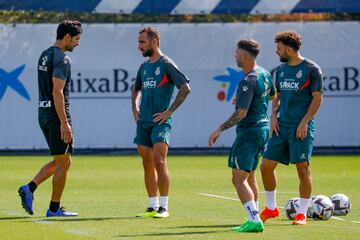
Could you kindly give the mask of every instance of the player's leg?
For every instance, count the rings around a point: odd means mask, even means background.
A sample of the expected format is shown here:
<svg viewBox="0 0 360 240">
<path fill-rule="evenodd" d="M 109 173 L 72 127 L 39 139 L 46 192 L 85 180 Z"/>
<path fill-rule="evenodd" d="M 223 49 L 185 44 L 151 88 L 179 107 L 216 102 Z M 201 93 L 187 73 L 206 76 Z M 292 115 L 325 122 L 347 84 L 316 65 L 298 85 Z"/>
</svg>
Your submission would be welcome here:
<svg viewBox="0 0 360 240">
<path fill-rule="evenodd" d="M 19 188 L 18 192 L 21 198 L 23 207 L 28 213 L 32 215 L 33 214 L 33 210 L 32 206 L 33 202 L 33 195 L 38 185 L 39 185 L 53 175 L 55 168 L 56 165 L 54 160 L 48 163 L 41 168 L 41 169 L 33 179 L 33 180 L 28 183 L 29 184 L 24 185 Z M 40 127 L 49 146 L 50 148 L 50 131 L 48 123 L 48 118 L 45 116 L 43 116 L 39 118 L 39 123 Z"/>
<path fill-rule="evenodd" d="M 297 139 L 296 136 L 296 129 L 293 130 L 292 142 L 291 143 L 290 148 L 291 162 L 296 164 L 298 175 L 300 182 L 299 189 L 300 197 L 299 208 L 295 217 L 294 225 L 306 225 L 306 217 L 309 204 L 310 204 L 312 188 L 312 179 L 310 167 L 310 163 L 313 145 L 315 131 L 312 125 L 309 124 L 307 137 L 303 140 Z"/>
<path fill-rule="evenodd" d="M 259 212 L 259 190 L 255 174 L 255 170 L 251 171 L 250 170 L 249 176 L 247 180 L 250 187 L 251 188 L 254 195 L 254 200 L 256 204 L 257 209 Z"/>
<path fill-rule="evenodd" d="M 55 160 L 53 160 L 44 165 L 33 179 L 32 182 L 33 182 L 38 186 L 43 182 L 47 180 L 47 179 L 53 175 L 56 169 L 56 164 Z"/>
<path fill-rule="evenodd" d="M 167 124 L 160 124 L 162 125 L 155 126 L 152 130 L 151 138 L 154 145 L 153 151 L 154 155 L 154 162 L 156 170 L 158 177 L 158 186 L 160 195 L 159 200 L 159 208 L 158 213 L 153 217 L 158 218 L 162 218 L 169 217 L 168 206 L 169 195 L 170 183 L 170 174 L 167 165 L 167 160 L 168 146 L 170 138 L 170 134 L 171 126 Z"/>
<path fill-rule="evenodd" d="M 67 176 L 67 174 L 71 164 L 71 155 L 73 152 L 73 141 L 67 144 L 61 138 L 60 123 L 57 117 L 50 120 L 49 123 L 49 145 L 51 154 L 54 158 L 55 166 L 55 170 L 53 175 L 52 184 L 52 192 L 51 201 L 46 216 L 49 217 L 57 216 L 62 217 L 73 216 L 77 216 L 77 213 L 68 212 L 64 209 L 60 207 L 60 203 L 63 191 L 65 187 Z"/>
<path fill-rule="evenodd" d="M 265 209 L 262 211 L 260 216 L 263 222 L 270 218 L 275 218 L 279 216 L 279 211 L 277 207 L 276 196 L 276 192 L 277 178 L 275 169 L 279 161 L 280 162 L 285 164 L 289 164 L 289 156 L 288 144 L 286 138 L 286 131 L 283 127 L 280 131 L 279 136 L 273 134 L 272 138 L 269 140 L 268 145 L 263 157 L 261 167 L 260 166 L 261 171 L 262 179 L 265 191 Z"/>
<path fill-rule="evenodd" d="M 146 128 L 142 125 L 138 123 L 137 125 L 136 134 L 134 141 L 137 145 L 138 153 L 142 159 L 142 163 L 144 171 L 144 180 L 146 189 L 149 199 L 148 198 L 149 203 L 148 207 L 145 212 L 137 214 L 136 217 L 153 217 L 157 212 L 159 206 L 157 193 L 158 191 L 157 176 L 154 163 L 153 154 L 153 145 L 151 141 L 151 128 Z"/>
<path fill-rule="evenodd" d="M 144 178 L 146 190 L 149 198 L 149 205 L 145 212 L 135 215 L 138 217 L 153 217 L 157 212 L 159 206 L 157 192 L 158 192 L 157 175 L 155 168 L 153 154 L 153 149 L 150 147 L 145 146 L 141 145 L 137 145 L 138 152 L 142 159 L 143 166 L 144 172 Z"/>
<path fill-rule="evenodd" d="M 232 147 L 228 161 L 228 165 L 232 170 L 232 182 L 244 207 L 244 209 L 248 216 L 248 221 L 247 221 L 239 226 L 232 229 L 238 232 L 262 232 L 264 227 L 259 215 L 258 209 L 255 202 L 253 189 L 248 182 L 252 182 L 253 188 L 257 191 L 256 179 L 254 182 L 255 170 L 259 161 L 253 157 L 258 153 L 258 138 L 257 133 L 252 132 L 252 130 L 243 130 L 238 132 L 237 131 L 237 136 Z M 250 174 L 253 177 L 250 179 Z"/>
<path fill-rule="evenodd" d="M 158 175 L 158 186 L 160 195 L 159 200 L 159 211 L 158 209 L 159 214 L 157 214 L 153 217 L 159 218 L 157 217 L 167 217 L 169 216 L 168 211 L 168 202 L 170 183 L 170 174 L 167 165 L 167 159 L 168 145 L 163 142 L 159 142 L 154 145 L 154 160 L 156 171 Z"/>
<path fill-rule="evenodd" d="M 238 196 L 242 203 L 244 207 L 244 209 L 248 216 L 248 221 L 238 227 L 232 229 L 238 232 L 262 232 L 264 228 L 261 220 L 259 214 L 254 198 L 253 190 L 251 188 L 248 182 L 249 172 L 244 170 L 236 169 L 232 169 L 232 182 L 236 189 Z"/>
</svg>

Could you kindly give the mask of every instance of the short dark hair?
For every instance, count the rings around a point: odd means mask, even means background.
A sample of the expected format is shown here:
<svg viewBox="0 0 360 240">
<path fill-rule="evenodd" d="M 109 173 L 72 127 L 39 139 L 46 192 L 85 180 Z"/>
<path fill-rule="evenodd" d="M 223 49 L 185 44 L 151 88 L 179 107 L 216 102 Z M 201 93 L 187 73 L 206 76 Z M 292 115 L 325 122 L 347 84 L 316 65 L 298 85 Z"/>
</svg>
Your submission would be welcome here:
<svg viewBox="0 0 360 240">
<path fill-rule="evenodd" d="M 140 33 L 138 34 L 147 33 L 148 36 L 150 40 L 156 39 L 158 42 L 158 47 L 160 43 L 160 35 L 159 31 L 155 28 L 151 27 L 146 27 L 142 29 L 138 32 Z"/>
<path fill-rule="evenodd" d="M 282 32 L 278 32 L 275 37 L 275 43 L 281 42 L 282 43 L 285 45 L 290 47 L 297 51 L 300 49 L 302 43 L 301 42 L 301 38 L 300 34 L 294 31 L 284 31 Z"/>
<path fill-rule="evenodd" d="M 257 41 L 256 41 L 253 39 L 243 39 L 239 41 L 238 40 L 237 47 L 240 49 L 242 49 L 246 51 L 252 55 L 252 56 L 256 58 L 260 51 L 260 46 Z"/>
<path fill-rule="evenodd" d="M 83 31 L 82 26 L 81 28 L 81 23 L 78 21 L 64 20 L 64 21 L 60 23 L 57 29 L 57 35 L 56 39 L 59 40 L 63 39 L 66 34 L 70 34 L 71 37 L 73 37 L 77 35 L 82 33 Z"/>
</svg>

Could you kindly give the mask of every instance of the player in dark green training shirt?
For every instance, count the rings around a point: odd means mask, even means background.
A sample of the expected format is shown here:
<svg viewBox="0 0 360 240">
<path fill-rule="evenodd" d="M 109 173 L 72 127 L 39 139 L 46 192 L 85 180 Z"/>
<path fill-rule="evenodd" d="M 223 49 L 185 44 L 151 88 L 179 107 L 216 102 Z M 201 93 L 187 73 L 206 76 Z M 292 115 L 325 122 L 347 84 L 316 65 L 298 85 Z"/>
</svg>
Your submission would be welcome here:
<svg viewBox="0 0 360 240">
<path fill-rule="evenodd" d="M 170 58 L 162 54 L 160 47 L 160 37 L 158 29 L 148 27 L 140 30 L 138 38 L 138 47 L 144 57 L 150 58 L 140 66 L 132 94 L 132 109 L 137 126 L 136 135 L 134 141 L 137 145 L 138 151 L 143 160 L 146 189 L 149 197 L 149 206 L 145 212 L 135 215 L 139 217 L 147 217 L 164 218 L 169 216 L 168 207 L 168 198 L 170 181 L 170 177 L 166 162 L 172 119 L 172 114 L 183 102 L 190 92 L 189 80 L 178 68 Z M 171 106 L 170 103 L 175 85 L 179 90 L 177 95 Z M 139 103 L 139 95 L 141 95 L 140 105 Z M 158 191 L 161 196 L 158 198 Z"/>
<path fill-rule="evenodd" d="M 241 201 L 248 216 L 248 221 L 238 227 L 232 229 L 237 232 L 262 232 L 264 228 L 258 212 L 255 196 L 258 196 L 258 188 L 255 177 L 255 171 L 257 167 L 259 158 L 262 154 L 269 137 L 269 118 L 267 113 L 269 100 L 275 96 L 275 90 L 270 73 L 257 65 L 256 58 L 260 50 L 259 44 L 254 40 L 243 39 L 238 42 L 236 53 L 236 59 L 238 66 L 242 68 L 245 73 L 244 77 L 240 82 L 237 89 L 236 98 L 236 109 L 234 114 L 224 123 L 209 136 L 209 144 L 210 147 L 215 143 L 221 132 L 237 124 L 236 131 L 236 138 L 231 150 L 229 158 L 228 165 L 232 170 L 232 180 Z"/>
<path fill-rule="evenodd" d="M 319 109 L 323 98 L 323 81 L 321 69 L 317 64 L 301 56 L 299 52 L 301 44 L 301 37 L 296 31 L 279 32 L 274 39 L 277 45 L 277 53 L 284 64 L 280 65 L 275 71 L 275 81 L 278 94 L 272 105 L 271 127 L 270 132 L 270 139 L 262 163 L 261 168 L 264 186 L 266 193 L 266 209 L 261 213 L 261 217 L 264 222 L 269 218 L 277 217 L 279 213 L 276 203 L 276 180 L 275 169 L 278 162 L 288 165 L 290 163 L 296 164 L 299 179 L 300 179 L 300 205 L 293 223 L 295 225 L 306 225 L 306 215 L 311 196 L 312 186 L 310 167 L 310 162 L 312 153 L 315 130 L 315 126 L 313 117 Z"/>
<path fill-rule="evenodd" d="M 57 36 L 55 44 L 42 52 L 38 62 L 38 86 L 39 92 L 38 115 L 39 124 L 49 147 L 54 160 L 46 164 L 33 179 L 30 183 L 19 188 L 19 194 L 21 198 L 23 207 L 29 214 L 33 215 L 33 194 L 36 188 L 43 182 L 53 175 L 53 184 L 52 195 L 50 205 L 46 215 L 48 217 L 58 216 L 62 217 L 73 216 L 77 216 L 77 213 L 71 213 L 60 207 L 60 202 L 66 181 L 67 172 L 70 166 L 71 160 L 71 154 L 73 150 L 73 138 L 70 113 L 69 112 L 69 86 L 71 79 L 71 64 L 70 60 L 64 53 L 67 51 L 72 51 L 79 44 L 82 31 L 81 22 L 65 20 L 57 27 Z"/>
</svg>

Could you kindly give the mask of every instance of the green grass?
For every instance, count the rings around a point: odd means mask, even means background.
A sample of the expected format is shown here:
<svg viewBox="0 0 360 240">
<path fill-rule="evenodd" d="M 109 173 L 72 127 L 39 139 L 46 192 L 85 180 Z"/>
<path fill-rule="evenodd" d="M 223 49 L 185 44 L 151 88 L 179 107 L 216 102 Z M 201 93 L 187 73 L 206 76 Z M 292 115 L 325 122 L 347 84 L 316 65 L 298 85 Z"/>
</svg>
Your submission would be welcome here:
<svg viewBox="0 0 360 240">
<path fill-rule="evenodd" d="M 343 193 L 349 196 L 352 202 L 351 212 L 341 220 L 317 221 L 309 220 L 306 227 L 292 226 L 282 210 L 280 219 L 270 220 L 265 225 L 265 232 L 256 234 L 244 234 L 231 232 L 229 228 L 244 222 L 245 214 L 240 202 L 203 196 L 198 193 L 207 193 L 236 199 L 236 194 L 231 182 L 231 172 L 227 165 L 227 156 L 170 156 L 168 159 L 172 180 L 170 200 L 170 219 L 139 219 L 132 217 L 147 208 L 147 198 L 144 186 L 141 159 L 133 156 L 74 156 L 62 203 L 70 211 L 78 211 L 79 218 L 57 219 L 48 219 L 44 217 L 50 200 L 51 184 L 49 180 L 39 187 L 35 194 L 34 208 L 35 214 L 31 216 L 27 215 L 20 205 L 20 200 L 16 192 L 20 185 L 28 182 L 44 163 L 51 159 L 44 157 L 0 157 L 0 239 L 198 239 L 326 239 L 360 239 L 360 224 L 350 221 L 360 221 L 360 157 L 314 157 L 312 161 L 312 169 L 314 185 L 313 193 L 328 195 Z M 283 207 L 288 198 L 297 197 L 298 181 L 295 167 L 278 166 L 278 204 Z M 260 193 L 260 205 L 264 207 L 264 194 Z M 258 181 L 262 192 L 261 178 L 258 172 Z"/>
</svg>

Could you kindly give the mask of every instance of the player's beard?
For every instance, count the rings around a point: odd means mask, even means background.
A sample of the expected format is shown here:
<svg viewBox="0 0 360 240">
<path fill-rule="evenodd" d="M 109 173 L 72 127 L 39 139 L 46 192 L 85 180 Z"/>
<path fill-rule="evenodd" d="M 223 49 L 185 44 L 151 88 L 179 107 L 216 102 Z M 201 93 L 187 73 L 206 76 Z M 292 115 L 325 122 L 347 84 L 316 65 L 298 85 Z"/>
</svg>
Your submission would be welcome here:
<svg viewBox="0 0 360 240">
<path fill-rule="evenodd" d="M 151 57 L 152 56 L 154 51 L 153 50 L 151 47 L 150 49 L 149 49 L 142 53 L 144 57 Z"/>
<path fill-rule="evenodd" d="M 280 58 L 280 62 L 284 62 L 285 63 L 289 61 L 289 59 L 284 57 L 278 57 Z"/>
</svg>

